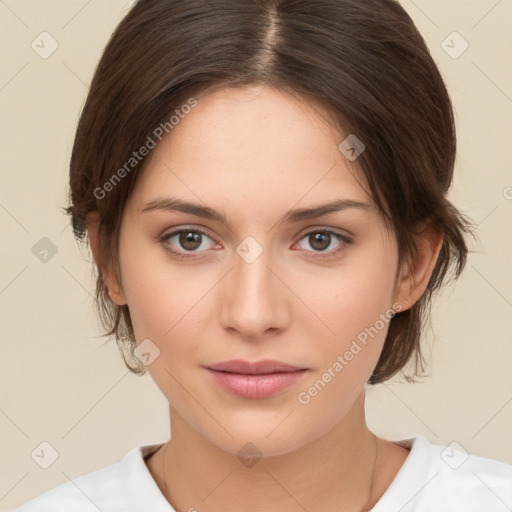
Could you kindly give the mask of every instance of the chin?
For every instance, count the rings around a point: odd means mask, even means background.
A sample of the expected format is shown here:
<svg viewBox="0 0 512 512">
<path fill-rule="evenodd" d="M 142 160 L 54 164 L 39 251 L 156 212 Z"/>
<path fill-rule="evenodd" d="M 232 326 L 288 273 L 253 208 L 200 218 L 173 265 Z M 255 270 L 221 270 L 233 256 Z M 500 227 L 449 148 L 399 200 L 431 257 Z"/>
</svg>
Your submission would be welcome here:
<svg viewBox="0 0 512 512">
<path fill-rule="evenodd" d="M 198 432 L 220 449 L 237 456 L 249 455 L 253 452 L 257 457 L 274 457 L 288 454 L 298 450 L 325 434 L 320 425 L 317 424 L 315 430 L 305 430 L 305 421 L 300 419 L 296 411 L 287 407 L 287 412 L 277 415 L 275 413 L 271 415 L 260 412 L 246 415 L 242 418 L 235 415 L 231 418 L 224 414 L 222 426 L 228 431 L 220 428 L 213 430 L 209 428 L 205 431 Z"/>
</svg>

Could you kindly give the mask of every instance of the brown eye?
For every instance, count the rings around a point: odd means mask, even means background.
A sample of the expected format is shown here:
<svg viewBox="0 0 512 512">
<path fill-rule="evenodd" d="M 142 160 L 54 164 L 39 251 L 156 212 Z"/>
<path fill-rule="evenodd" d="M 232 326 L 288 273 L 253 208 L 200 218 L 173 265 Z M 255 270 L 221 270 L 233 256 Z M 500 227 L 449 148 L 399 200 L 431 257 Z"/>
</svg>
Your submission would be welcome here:
<svg viewBox="0 0 512 512">
<path fill-rule="evenodd" d="M 307 240 L 307 243 L 311 249 L 307 252 L 313 252 L 313 257 L 326 257 L 334 255 L 346 248 L 348 244 L 350 244 L 352 240 L 348 237 L 342 234 L 328 230 L 317 230 L 305 234 L 300 241 Z"/>
<path fill-rule="evenodd" d="M 180 229 L 172 232 L 160 238 L 161 243 L 164 245 L 164 249 L 171 254 L 181 258 L 192 257 L 196 256 L 195 252 L 199 254 L 207 251 L 208 247 L 208 239 L 210 242 L 210 248 L 216 245 L 215 243 L 207 234 L 200 230 L 194 229 Z"/>
<path fill-rule="evenodd" d="M 193 251 L 197 249 L 201 245 L 202 237 L 200 233 L 189 231 L 182 231 L 179 235 L 179 243 L 181 247 L 187 250 Z"/>
<path fill-rule="evenodd" d="M 313 233 L 309 235 L 308 241 L 313 249 L 320 251 L 323 251 L 328 248 L 331 242 L 331 235 L 326 232 L 319 232 L 317 233 Z"/>
</svg>

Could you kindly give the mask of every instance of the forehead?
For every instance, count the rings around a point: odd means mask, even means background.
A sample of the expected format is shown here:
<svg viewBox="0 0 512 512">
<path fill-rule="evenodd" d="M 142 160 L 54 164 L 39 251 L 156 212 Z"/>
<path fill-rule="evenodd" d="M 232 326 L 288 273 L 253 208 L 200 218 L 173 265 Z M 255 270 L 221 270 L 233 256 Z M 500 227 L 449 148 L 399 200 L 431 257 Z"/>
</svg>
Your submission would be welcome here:
<svg viewBox="0 0 512 512">
<path fill-rule="evenodd" d="M 287 209 L 298 203 L 313 204 L 341 198 L 367 202 L 371 200 L 361 186 L 358 169 L 337 148 L 346 137 L 330 123 L 327 114 L 314 103 L 299 99 L 272 87 L 262 85 L 236 89 L 222 89 L 197 99 L 197 105 L 188 111 L 152 151 L 132 197 L 135 207 L 140 208 L 155 197 L 169 194 L 196 201 L 201 200 L 220 207 L 232 205 L 262 214 L 280 205 Z"/>
</svg>

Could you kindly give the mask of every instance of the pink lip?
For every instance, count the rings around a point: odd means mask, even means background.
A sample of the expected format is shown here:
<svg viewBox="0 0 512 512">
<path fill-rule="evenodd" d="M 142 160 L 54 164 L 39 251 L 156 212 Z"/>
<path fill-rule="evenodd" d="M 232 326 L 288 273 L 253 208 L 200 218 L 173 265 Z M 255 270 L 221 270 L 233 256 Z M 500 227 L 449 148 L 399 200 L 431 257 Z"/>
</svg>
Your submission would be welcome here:
<svg viewBox="0 0 512 512">
<path fill-rule="evenodd" d="M 224 362 L 210 365 L 206 368 L 212 376 L 215 382 L 228 391 L 238 396 L 251 399 L 261 399 L 270 397 L 287 388 L 296 382 L 306 373 L 307 369 L 289 365 L 278 361 L 266 360 L 252 363 L 244 360 L 232 360 Z"/>
<path fill-rule="evenodd" d="M 273 360 L 264 360 L 253 362 L 237 359 L 208 365 L 207 368 L 214 370 L 232 373 L 254 375 L 275 373 L 278 372 L 291 372 L 305 369 L 300 367 L 289 365 L 279 361 Z"/>
</svg>

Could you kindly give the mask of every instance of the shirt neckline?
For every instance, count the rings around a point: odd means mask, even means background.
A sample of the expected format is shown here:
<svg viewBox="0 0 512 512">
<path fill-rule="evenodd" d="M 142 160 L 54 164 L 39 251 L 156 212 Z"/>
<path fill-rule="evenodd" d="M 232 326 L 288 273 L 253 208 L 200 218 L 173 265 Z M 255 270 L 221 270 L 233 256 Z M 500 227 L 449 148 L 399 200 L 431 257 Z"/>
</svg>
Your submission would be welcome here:
<svg viewBox="0 0 512 512">
<path fill-rule="evenodd" d="M 419 476 L 418 471 L 426 474 L 429 470 L 431 463 L 429 451 L 426 449 L 430 443 L 423 435 L 418 435 L 413 437 L 401 440 L 391 441 L 394 444 L 409 449 L 409 454 L 395 476 L 393 480 L 379 500 L 369 512 L 387 512 L 395 508 L 397 503 L 403 502 L 405 496 L 411 493 L 412 490 L 416 488 Z"/>
<path fill-rule="evenodd" d="M 134 509 L 145 510 L 150 504 L 154 512 L 176 512 L 161 491 L 144 461 L 156 452 L 164 443 L 140 445 L 133 448 L 120 462 L 123 468 L 128 472 L 130 489 L 137 489 L 137 493 L 133 493 L 131 501 L 135 505 Z M 426 473 L 429 467 L 428 452 L 423 449 L 429 441 L 423 436 L 419 435 L 414 437 L 390 442 L 410 450 L 409 453 L 393 480 L 379 500 L 369 512 L 384 512 L 390 509 L 399 498 L 403 500 L 403 493 L 405 489 L 411 489 L 412 484 L 417 480 L 416 468 L 421 467 Z"/>
<path fill-rule="evenodd" d="M 145 459 L 156 452 L 164 443 L 139 445 L 134 448 L 122 459 L 121 464 L 125 467 L 129 477 L 129 489 L 135 489 L 138 491 L 131 493 L 130 502 L 134 510 L 150 510 L 153 512 L 176 512 L 162 493 L 145 462 Z"/>
</svg>

